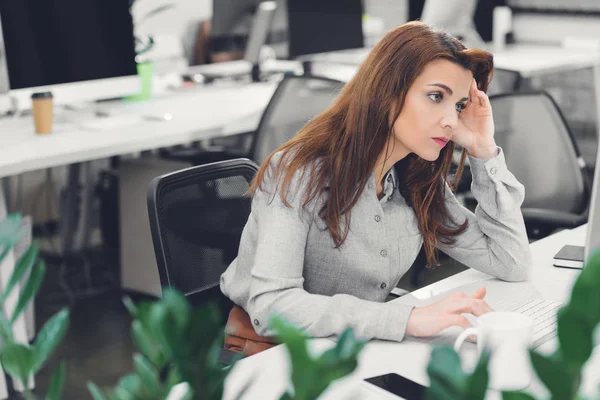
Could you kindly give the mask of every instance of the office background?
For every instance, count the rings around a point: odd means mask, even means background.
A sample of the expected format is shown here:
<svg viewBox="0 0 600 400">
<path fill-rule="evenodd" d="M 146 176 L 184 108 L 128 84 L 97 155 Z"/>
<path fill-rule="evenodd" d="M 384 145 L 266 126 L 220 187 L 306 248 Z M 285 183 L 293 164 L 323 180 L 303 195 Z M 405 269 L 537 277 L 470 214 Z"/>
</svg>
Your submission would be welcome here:
<svg viewBox="0 0 600 400">
<path fill-rule="evenodd" d="M 68 384 L 75 398 L 88 398 L 86 389 L 77 385 L 89 378 L 100 384 L 114 384 L 116 378 L 131 369 L 132 348 L 128 330 L 129 318 L 122 306 L 120 299 L 113 290 L 107 297 L 88 297 L 78 300 L 74 308 L 74 325 L 64 347 L 57 356 L 70 360 L 74 376 Z M 593 0 L 571 2 L 552 0 L 508 0 L 488 3 L 481 1 L 476 13 L 475 22 L 483 39 L 492 38 L 488 22 L 491 18 L 491 5 L 507 4 L 526 17 L 514 30 L 515 40 L 555 43 L 572 34 L 574 26 L 586 36 L 600 37 L 600 6 Z M 161 59 L 165 70 L 178 63 L 182 57 L 187 64 L 195 64 L 195 49 L 201 23 L 211 18 L 213 11 L 212 1 L 176 0 L 171 7 L 154 15 L 147 15 L 164 3 L 148 0 L 137 0 L 132 7 L 133 28 L 137 37 L 151 35 L 157 38 L 154 56 Z M 549 92 L 562 110 L 592 174 L 598 142 L 595 98 L 592 68 L 533 76 L 525 81 L 523 89 L 543 89 Z M 21 186 L 9 200 L 12 206 L 33 217 L 35 236 L 41 239 L 45 250 L 53 250 L 58 232 L 60 193 L 67 183 L 68 171 L 67 166 L 53 167 L 51 185 L 47 184 L 47 171 L 27 172 L 12 184 Z M 94 269 L 95 279 L 115 285 L 118 280 L 119 268 L 118 254 L 105 250 L 108 243 L 118 252 L 118 243 L 106 241 L 114 241 L 115 226 L 105 222 L 115 219 L 115 179 L 119 178 L 110 172 L 111 160 L 104 159 L 92 162 L 90 175 L 97 195 L 94 202 L 92 243 L 97 246 L 93 254 L 94 263 L 102 268 Z M 364 0 L 364 44 L 371 45 L 388 30 L 407 20 L 419 17 L 425 2 L 409 0 Z M 49 300 L 38 306 L 37 320 L 42 321 L 59 307 L 64 299 L 55 295 L 60 292 L 65 280 L 77 279 L 77 273 L 66 271 L 66 275 L 57 274 L 48 278 L 42 293 Z M 459 264 L 429 275 L 423 284 L 442 278 L 446 275 L 464 269 Z M 0 93 L 8 90 L 8 78 L 4 62 L 0 62 Z M 274 31 L 281 31 L 285 26 L 280 14 L 274 18 Z M 42 373 L 39 384 L 41 388 L 47 386 L 49 378 Z M 242 22 L 237 33 L 249 31 L 248 22 Z M 90 314 L 96 318 L 93 326 L 85 323 Z M 413 288 L 408 276 L 402 283 L 408 289 Z M 0 61 L 4 59 L 4 50 L 0 44 Z M 286 54 L 287 49 L 279 49 L 279 54 Z M 0 1 L 0 16 L 4 9 Z"/>
</svg>

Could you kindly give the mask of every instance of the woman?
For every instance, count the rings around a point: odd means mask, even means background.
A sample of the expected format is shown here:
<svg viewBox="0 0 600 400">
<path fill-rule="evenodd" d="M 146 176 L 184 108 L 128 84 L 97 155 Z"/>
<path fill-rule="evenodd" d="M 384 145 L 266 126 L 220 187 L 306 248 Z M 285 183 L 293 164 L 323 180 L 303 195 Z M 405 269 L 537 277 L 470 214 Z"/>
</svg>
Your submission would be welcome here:
<svg viewBox="0 0 600 400">
<path fill-rule="evenodd" d="M 349 325 L 359 337 L 401 341 L 405 335 L 431 336 L 450 326 L 469 327 L 465 312 L 478 316 L 490 310 L 483 287 L 471 297 L 460 293 L 420 309 L 384 301 L 424 246 L 428 265 L 436 265 L 438 249 L 470 267 L 509 281 L 523 281 L 531 264 L 531 255 L 520 207 L 524 197 L 524 188 L 506 168 L 502 150 L 495 145 L 491 105 L 485 93 L 493 70 L 492 55 L 482 50 L 468 49 L 452 37 L 418 22 L 410 22 L 391 31 L 378 43 L 333 104 L 303 128 L 295 138 L 280 147 L 262 165 L 249 191 L 253 194 L 252 211 L 241 238 L 239 254 L 221 278 L 221 291 L 237 305 L 230 314 L 226 347 L 249 354 L 270 346 L 268 327 L 269 315 L 279 314 L 317 338 L 341 333 Z M 472 191 L 479 204 L 474 215 L 458 203 L 447 182 L 455 144 L 464 148 L 459 170 L 468 155 L 473 176 Z"/>
</svg>

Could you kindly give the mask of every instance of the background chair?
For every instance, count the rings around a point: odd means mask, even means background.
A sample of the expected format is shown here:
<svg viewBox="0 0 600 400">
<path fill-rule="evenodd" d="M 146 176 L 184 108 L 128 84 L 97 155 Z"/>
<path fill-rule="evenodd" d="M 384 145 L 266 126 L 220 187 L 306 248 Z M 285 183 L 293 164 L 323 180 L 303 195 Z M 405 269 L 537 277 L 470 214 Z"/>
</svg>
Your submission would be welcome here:
<svg viewBox="0 0 600 400">
<path fill-rule="evenodd" d="M 259 168 L 252 161 L 245 159 L 235 159 L 189 168 L 155 178 L 151 181 L 148 191 L 148 210 L 152 237 L 162 288 L 172 287 L 178 289 L 195 305 L 211 301 L 217 304 L 225 321 L 233 303 L 221 293 L 219 286 L 220 276 L 237 255 L 241 234 L 249 216 L 251 200 L 246 194 L 250 183 Z M 229 352 L 223 351 L 223 359 L 228 356 Z"/>
<path fill-rule="evenodd" d="M 495 138 L 498 145 L 503 148 L 508 168 L 525 187 L 526 194 L 522 210 L 530 238 L 545 236 L 554 230 L 562 228 L 573 228 L 586 222 L 588 216 L 590 188 L 590 184 L 585 165 L 572 134 L 559 108 L 551 96 L 544 92 L 531 92 L 527 93 L 508 93 L 489 96 L 494 113 L 495 129 Z"/>
<path fill-rule="evenodd" d="M 285 77 L 279 84 L 263 114 L 257 130 L 250 134 L 243 135 L 235 139 L 234 145 L 221 151 L 210 151 L 193 149 L 173 150 L 166 150 L 162 152 L 162 157 L 189 162 L 195 165 L 243 157 L 248 158 L 259 164 L 275 149 L 295 136 L 302 127 L 331 104 L 344 86 L 343 82 L 327 78 L 307 75 L 303 76 L 290 75 Z"/>
<path fill-rule="evenodd" d="M 249 158 L 260 164 L 271 152 L 284 143 L 293 138 L 304 125 L 320 113 L 328 108 L 339 94 L 344 85 L 343 82 L 327 78 L 305 75 L 303 76 L 286 76 L 280 83 L 263 114 L 249 150 Z"/>
</svg>

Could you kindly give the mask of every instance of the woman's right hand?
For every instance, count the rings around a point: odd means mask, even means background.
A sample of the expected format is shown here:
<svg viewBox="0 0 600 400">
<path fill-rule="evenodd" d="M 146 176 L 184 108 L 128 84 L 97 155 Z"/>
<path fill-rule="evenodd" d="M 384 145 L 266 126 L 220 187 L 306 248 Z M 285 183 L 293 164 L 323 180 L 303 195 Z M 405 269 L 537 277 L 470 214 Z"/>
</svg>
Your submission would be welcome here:
<svg viewBox="0 0 600 400">
<path fill-rule="evenodd" d="M 483 286 L 472 296 L 468 296 L 463 293 L 454 293 L 442 300 L 423 307 L 418 307 L 413 309 L 409 318 L 406 331 L 407 335 L 419 337 L 433 336 L 447 328 L 454 326 L 459 326 L 465 329 L 471 327 L 471 323 L 463 314 L 470 314 L 478 316 L 494 310 L 483 300 L 486 294 L 486 290 Z"/>
</svg>

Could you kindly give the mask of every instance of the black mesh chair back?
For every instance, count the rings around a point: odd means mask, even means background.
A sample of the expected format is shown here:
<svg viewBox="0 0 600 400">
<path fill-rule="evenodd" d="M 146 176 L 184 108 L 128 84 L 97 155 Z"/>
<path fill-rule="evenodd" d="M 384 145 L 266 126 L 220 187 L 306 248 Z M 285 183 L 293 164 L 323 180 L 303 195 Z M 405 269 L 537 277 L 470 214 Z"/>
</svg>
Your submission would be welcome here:
<svg viewBox="0 0 600 400">
<path fill-rule="evenodd" d="M 490 100 L 494 114 L 495 130 L 495 138 L 498 145 L 503 148 L 508 168 L 525 187 L 526 193 L 522 209 L 526 222 L 537 222 L 557 228 L 562 227 L 572 227 L 585 222 L 589 200 L 590 185 L 583 162 L 573 137 L 557 105 L 547 93 L 542 92 L 491 95 Z"/>
<path fill-rule="evenodd" d="M 237 255 L 241 234 L 249 216 L 251 199 L 245 195 L 258 168 L 252 161 L 245 159 L 235 159 L 193 167 L 155 178 L 150 184 L 148 194 L 148 205 L 150 224 L 162 288 L 174 287 L 190 298 L 193 303 L 201 303 L 209 299 L 223 300 L 219 287 L 220 276 Z M 223 311 L 228 313 L 227 304 L 223 304 Z"/>
<path fill-rule="evenodd" d="M 279 84 L 263 115 L 251 146 L 250 157 L 259 164 L 263 162 L 270 153 L 295 136 L 306 123 L 331 105 L 340 92 L 344 85 L 341 81 L 326 78 L 311 76 L 286 76 Z"/>
</svg>

